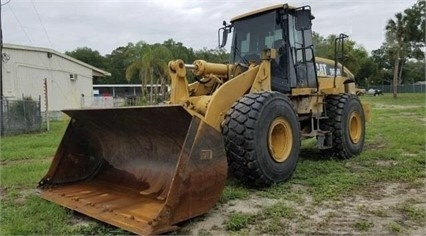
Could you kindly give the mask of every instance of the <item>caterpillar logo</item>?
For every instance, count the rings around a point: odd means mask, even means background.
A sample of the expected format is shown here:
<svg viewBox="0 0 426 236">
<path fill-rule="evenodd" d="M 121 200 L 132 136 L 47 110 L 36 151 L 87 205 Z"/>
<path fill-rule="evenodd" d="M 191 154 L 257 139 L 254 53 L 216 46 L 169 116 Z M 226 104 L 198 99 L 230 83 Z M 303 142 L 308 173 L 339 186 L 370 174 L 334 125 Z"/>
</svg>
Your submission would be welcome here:
<svg viewBox="0 0 426 236">
<path fill-rule="evenodd" d="M 200 160 L 211 160 L 212 158 L 212 150 L 201 150 L 200 155 Z"/>
<path fill-rule="evenodd" d="M 324 63 L 316 63 L 317 73 L 318 76 L 333 76 L 335 75 L 335 71 L 334 66 Z M 342 69 L 338 67 L 336 70 L 336 74 L 337 76 L 341 76 L 342 75 L 341 70 Z"/>
</svg>

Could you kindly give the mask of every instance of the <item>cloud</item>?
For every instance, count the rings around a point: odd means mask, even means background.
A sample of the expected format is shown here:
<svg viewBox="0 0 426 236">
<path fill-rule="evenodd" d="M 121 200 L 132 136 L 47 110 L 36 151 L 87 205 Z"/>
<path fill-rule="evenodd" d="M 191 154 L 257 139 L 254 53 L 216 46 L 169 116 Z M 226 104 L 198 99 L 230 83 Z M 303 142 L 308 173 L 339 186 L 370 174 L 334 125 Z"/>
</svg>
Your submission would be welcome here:
<svg viewBox="0 0 426 236">
<path fill-rule="evenodd" d="M 38 0 L 12 0 L 8 4 L 2 7 L 2 17 L 4 42 L 27 45 L 47 47 L 63 52 L 85 46 L 99 51 L 103 54 L 107 54 L 116 48 L 131 42 L 135 43 L 142 40 L 151 43 L 161 43 L 171 38 L 178 42 L 182 42 L 185 46 L 197 49 L 217 47 L 217 30 L 222 24 L 223 19 L 228 21 L 233 17 L 262 7 L 283 3 L 275 0 L 256 1 L 242 0 L 229 1 L 221 0 L 164 0 L 150 1 L 146 0 L 116 1 L 109 0 L 105 1 L 97 0 L 84 1 L 78 0 Z M 337 34 L 342 32 L 350 34 L 352 40 L 364 45 L 369 51 L 378 48 L 383 41 L 385 23 L 396 13 L 402 11 L 414 4 L 416 0 L 380 0 L 376 1 L 360 0 L 349 1 L 339 0 L 311 1 L 312 10 L 315 17 L 313 30 L 325 36 L 333 33 Z M 289 1 L 289 5 L 300 6 L 310 4 L 305 1 L 294 1 Z"/>
</svg>

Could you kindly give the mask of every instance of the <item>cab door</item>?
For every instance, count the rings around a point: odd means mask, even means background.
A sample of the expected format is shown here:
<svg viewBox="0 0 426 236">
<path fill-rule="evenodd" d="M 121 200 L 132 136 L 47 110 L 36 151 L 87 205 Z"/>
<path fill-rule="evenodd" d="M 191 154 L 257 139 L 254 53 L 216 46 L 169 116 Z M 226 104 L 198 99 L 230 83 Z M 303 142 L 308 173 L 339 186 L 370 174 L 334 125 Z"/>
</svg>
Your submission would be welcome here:
<svg viewBox="0 0 426 236">
<path fill-rule="evenodd" d="M 295 80 L 292 81 L 292 87 L 305 88 L 317 88 L 318 86 L 316 71 L 315 60 L 312 38 L 311 20 L 312 18 L 311 11 L 309 5 L 304 7 L 298 8 L 293 12 L 288 15 L 289 23 L 289 41 L 291 49 L 291 62 L 294 68 L 295 76 Z"/>
</svg>

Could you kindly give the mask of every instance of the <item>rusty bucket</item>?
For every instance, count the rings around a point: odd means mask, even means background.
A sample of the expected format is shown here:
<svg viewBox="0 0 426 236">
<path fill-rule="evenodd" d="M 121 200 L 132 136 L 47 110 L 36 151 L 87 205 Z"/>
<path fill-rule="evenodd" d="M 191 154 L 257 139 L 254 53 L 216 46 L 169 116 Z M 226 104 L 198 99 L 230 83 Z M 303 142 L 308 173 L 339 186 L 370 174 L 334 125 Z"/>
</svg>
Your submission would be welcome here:
<svg viewBox="0 0 426 236">
<path fill-rule="evenodd" d="M 103 109 L 68 110 L 63 111 L 70 116 L 71 120 L 46 176 L 39 183 L 40 194 L 43 198 L 107 223 L 137 234 L 158 234 L 177 229 L 177 223 L 205 213 L 214 206 L 222 193 L 227 175 L 227 163 L 221 134 L 197 117 L 190 114 L 181 106 L 166 106 Z"/>
</svg>

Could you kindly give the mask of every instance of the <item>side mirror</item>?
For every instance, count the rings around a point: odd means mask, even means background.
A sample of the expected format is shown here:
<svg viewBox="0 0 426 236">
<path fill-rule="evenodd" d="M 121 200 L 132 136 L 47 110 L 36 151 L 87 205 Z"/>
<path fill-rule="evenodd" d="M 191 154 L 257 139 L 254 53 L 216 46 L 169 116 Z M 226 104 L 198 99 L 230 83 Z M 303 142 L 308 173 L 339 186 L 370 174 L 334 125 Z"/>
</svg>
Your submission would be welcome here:
<svg viewBox="0 0 426 236">
<path fill-rule="evenodd" d="M 219 27 L 218 34 L 218 44 L 219 48 L 223 48 L 226 44 L 227 42 L 228 34 L 232 32 L 231 27 L 232 29 L 232 25 L 227 25 L 226 21 L 223 21 L 223 23 L 224 27 L 220 28 Z M 222 35 L 221 33 L 222 31 Z"/>
</svg>

